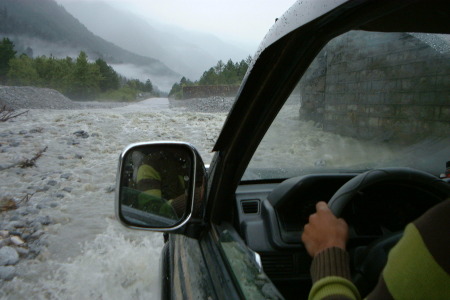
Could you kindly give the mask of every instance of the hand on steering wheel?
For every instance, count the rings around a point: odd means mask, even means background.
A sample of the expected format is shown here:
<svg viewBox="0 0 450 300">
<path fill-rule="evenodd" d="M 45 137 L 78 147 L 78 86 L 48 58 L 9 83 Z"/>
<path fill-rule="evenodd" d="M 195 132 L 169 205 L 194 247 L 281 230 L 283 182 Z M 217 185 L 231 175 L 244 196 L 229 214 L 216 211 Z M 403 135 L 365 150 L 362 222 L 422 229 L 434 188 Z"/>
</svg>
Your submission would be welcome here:
<svg viewBox="0 0 450 300">
<path fill-rule="evenodd" d="M 334 195 L 329 202 L 328 205 L 333 214 L 338 218 L 342 215 L 346 207 L 355 196 L 366 188 L 379 184 L 394 182 L 399 182 L 414 187 L 421 187 L 442 200 L 450 196 L 450 185 L 447 183 L 427 173 L 413 169 L 407 168 L 387 168 L 371 170 L 356 176 L 341 187 Z M 379 276 L 387 261 L 387 257 L 390 250 L 398 241 L 401 237 L 403 232 L 397 232 L 383 236 L 361 251 L 356 252 L 353 258 L 355 268 L 353 278 L 353 282 L 359 290 L 362 297 L 366 296 L 375 286 L 378 280 Z M 422 200 L 427 201 L 427 199 Z"/>
<path fill-rule="evenodd" d="M 302 236 L 302 240 L 309 254 L 313 257 L 328 248 L 335 247 L 341 248 L 345 250 L 348 237 L 348 226 L 344 220 L 336 218 L 325 202 L 318 202 L 316 205 L 316 212 L 309 217 L 309 223 L 305 225 Z"/>
</svg>

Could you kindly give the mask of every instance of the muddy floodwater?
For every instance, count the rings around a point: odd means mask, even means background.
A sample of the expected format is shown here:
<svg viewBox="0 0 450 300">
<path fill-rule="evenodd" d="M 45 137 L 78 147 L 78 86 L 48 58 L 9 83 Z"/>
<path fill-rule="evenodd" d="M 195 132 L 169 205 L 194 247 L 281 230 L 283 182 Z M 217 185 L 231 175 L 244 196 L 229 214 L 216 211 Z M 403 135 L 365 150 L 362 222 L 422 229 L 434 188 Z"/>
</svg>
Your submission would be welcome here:
<svg viewBox="0 0 450 300">
<path fill-rule="evenodd" d="M 114 218 L 114 185 L 119 154 L 129 143 L 160 140 L 177 140 L 190 142 L 197 148 L 208 164 L 212 157 L 211 150 L 226 117 L 225 113 L 201 113 L 169 108 L 168 99 L 149 99 L 138 103 L 110 109 L 96 108 L 73 110 L 54 110 L 32 109 L 22 116 L 0 124 L 0 169 L 1 197 L 17 200 L 29 199 L 21 202 L 18 208 L 1 213 L 0 231 L 20 238 L 29 244 L 15 245 L 19 255 L 19 262 L 7 268 L 13 272 L 9 280 L 0 280 L 0 299 L 159 299 L 159 259 L 163 241 L 162 234 L 128 230 L 120 225 Z M 33 159 L 39 153 L 43 153 L 35 161 L 35 166 L 21 168 L 17 163 Z M 39 239 L 33 239 L 25 234 L 37 234 Z M 26 228 L 37 224 L 38 228 Z"/>
</svg>

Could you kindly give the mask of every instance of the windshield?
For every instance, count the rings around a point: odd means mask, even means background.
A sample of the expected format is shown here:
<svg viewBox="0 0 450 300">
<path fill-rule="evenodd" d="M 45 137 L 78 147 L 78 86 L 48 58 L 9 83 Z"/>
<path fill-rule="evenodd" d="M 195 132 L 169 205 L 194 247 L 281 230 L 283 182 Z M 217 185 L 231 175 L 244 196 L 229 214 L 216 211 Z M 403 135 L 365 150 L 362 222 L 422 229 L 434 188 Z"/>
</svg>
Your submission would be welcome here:
<svg viewBox="0 0 450 300">
<path fill-rule="evenodd" d="M 404 33 L 386 33 L 351 31 L 330 41 L 316 57 L 291 94 L 256 151 L 242 180 L 251 180 L 283 178 L 312 173 L 339 172 L 353 172 L 382 167 L 410 167 L 423 170 L 438 176 L 445 171 L 446 162 L 450 160 L 450 35 Z"/>
</svg>

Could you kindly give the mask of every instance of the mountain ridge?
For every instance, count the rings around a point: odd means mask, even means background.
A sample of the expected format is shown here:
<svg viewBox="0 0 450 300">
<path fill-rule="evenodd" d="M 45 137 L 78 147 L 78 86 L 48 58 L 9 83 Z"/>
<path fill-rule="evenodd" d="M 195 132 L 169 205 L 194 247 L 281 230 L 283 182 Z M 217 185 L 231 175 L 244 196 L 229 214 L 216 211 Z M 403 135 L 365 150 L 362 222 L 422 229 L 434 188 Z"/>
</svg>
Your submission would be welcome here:
<svg viewBox="0 0 450 300">
<path fill-rule="evenodd" d="M 81 51 L 85 51 L 91 59 L 101 58 L 114 66 L 132 65 L 140 69 L 139 75 L 143 78 L 147 77 L 159 87 L 166 90 L 170 88 L 172 83 L 177 81 L 182 76 L 157 59 L 136 54 L 122 48 L 94 34 L 84 25 L 67 11 L 64 7 L 53 0 L 3 0 L 0 4 L 0 37 L 8 37 L 15 43 L 20 53 L 31 48 L 34 55 L 52 55 L 56 57 L 76 56 Z"/>
</svg>

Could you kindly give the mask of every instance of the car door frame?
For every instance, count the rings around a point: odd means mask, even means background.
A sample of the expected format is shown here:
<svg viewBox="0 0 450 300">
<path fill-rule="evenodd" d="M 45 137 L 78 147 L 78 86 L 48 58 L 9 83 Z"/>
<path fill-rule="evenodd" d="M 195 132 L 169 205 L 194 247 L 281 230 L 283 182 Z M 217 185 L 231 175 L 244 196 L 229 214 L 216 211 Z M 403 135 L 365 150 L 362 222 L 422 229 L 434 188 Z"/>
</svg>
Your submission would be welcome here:
<svg viewBox="0 0 450 300">
<path fill-rule="evenodd" d="M 352 0 L 352 1 L 334 1 L 335 7 L 326 6 L 328 10 L 317 10 L 314 18 L 290 31 L 283 30 L 283 20 L 289 21 L 297 11 L 289 10 L 280 22 L 271 29 L 276 33 L 278 28 L 279 35 L 268 35 L 268 41 L 263 41 L 244 79 L 231 112 L 228 116 L 223 129 L 214 147 L 215 154 L 208 170 L 207 195 L 204 224 L 209 224 L 192 247 L 198 250 L 201 254 L 198 258 L 211 275 L 212 268 L 215 275 L 209 278 L 202 277 L 203 282 L 213 288 L 207 293 L 219 298 L 242 298 L 243 295 L 231 278 L 230 271 L 218 246 L 218 241 L 214 237 L 214 227 L 225 222 L 231 224 L 235 221 L 233 211 L 235 192 L 247 165 L 261 140 L 284 103 L 294 88 L 298 80 L 308 67 L 312 60 L 331 39 L 353 28 L 367 24 L 376 19 L 402 9 L 415 1 Z M 176 260 L 177 253 L 174 249 L 183 245 L 187 237 L 181 238 L 175 235 L 170 235 L 165 256 L 166 265 L 163 270 L 169 271 L 171 277 L 166 283 L 166 289 L 174 292 L 174 271 L 184 263 Z M 315 0 L 317 6 L 325 5 L 328 0 L 320 1 Z M 168 296 L 175 299 L 180 296 L 172 294 Z M 186 295 L 180 294 L 183 299 Z"/>
</svg>

